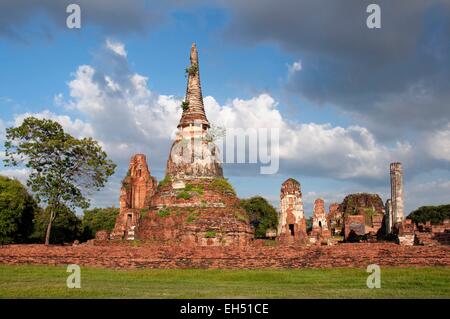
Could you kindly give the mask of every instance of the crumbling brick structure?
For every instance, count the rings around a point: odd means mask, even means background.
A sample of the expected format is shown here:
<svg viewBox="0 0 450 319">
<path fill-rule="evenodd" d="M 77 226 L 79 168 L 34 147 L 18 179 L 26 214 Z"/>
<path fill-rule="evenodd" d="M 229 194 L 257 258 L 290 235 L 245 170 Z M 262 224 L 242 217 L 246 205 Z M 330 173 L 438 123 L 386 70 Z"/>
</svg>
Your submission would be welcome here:
<svg viewBox="0 0 450 319">
<path fill-rule="evenodd" d="M 120 192 L 120 209 L 119 214 L 116 219 L 115 227 L 111 235 L 111 239 L 127 239 L 131 240 L 135 239 L 134 232 L 140 220 L 141 212 L 149 207 L 150 201 L 156 190 L 157 184 L 156 178 L 151 175 L 147 164 L 145 155 L 141 154 L 137 154 L 131 157 L 128 171 L 126 176 L 123 180 Z"/>
<path fill-rule="evenodd" d="M 210 125 L 205 113 L 200 82 L 198 53 L 194 43 L 190 52 L 190 66 L 187 70 L 188 81 L 185 99 L 182 104 L 183 111 L 178 127 L 178 132 L 169 154 L 165 177 L 160 183 L 150 202 L 150 209 L 145 212 L 135 232 L 137 239 L 168 243 L 182 243 L 183 245 L 210 246 L 248 245 L 253 239 L 254 231 L 249 223 L 247 213 L 239 206 L 239 201 L 232 187 L 223 176 L 218 149 L 214 143 L 214 138 L 209 131 Z"/>
<path fill-rule="evenodd" d="M 304 214 L 302 199 L 301 187 L 299 182 L 292 178 L 288 178 L 282 185 L 280 193 L 280 211 L 278 229 L 278 239 L 284 242 L 291 243 L 295 242 L 304 243 L 307 241 L 306 226 L 306 221 Z"/>
<path fill-rule="evenodd" d="M 382 222 L 385 214 L 385 209 L 382 200 L 378 194 L 359 193 L 357 194 L 353 194 L 347 195 L 339 206 L 339 211 L 341 211 L 346 221 L 344 223 L 344 234 L 346 240 L 351 230 L 345 228 L 349 226 L 349 221 L 355 223 L 355 220 L 351 218 L 347 219 L 348 216 L 362 216 L 362 218 L 357 218 L 358 221 L 364 221 L 364 227 L 356 227 L 360 230 L 364 229 L 366 233 L 375 236 L 381 231 L 383 226 Z M 359 230 L 356 234 L 361 235 Z"/>
<path fill-rule="evenodd" d="M 312 229 L 310 235 L 313 239 L 314 243 L 318 239 L 322 240 L 331 237 L 331 233 L 329 229 L 324 206 L 324 199 L 319 198 L 314 201 L 314 210 L 312 218 Z"/>
<path fill-rule="evenodd" d="M 339 203 L 333 203 L 329 205 L 329 212 L 327 216 L 327 219 L 331 234 L 334 235 L 340 235 L 343 229 L 343 215 L 341 211 L 339 211 Z"/>
</svg>

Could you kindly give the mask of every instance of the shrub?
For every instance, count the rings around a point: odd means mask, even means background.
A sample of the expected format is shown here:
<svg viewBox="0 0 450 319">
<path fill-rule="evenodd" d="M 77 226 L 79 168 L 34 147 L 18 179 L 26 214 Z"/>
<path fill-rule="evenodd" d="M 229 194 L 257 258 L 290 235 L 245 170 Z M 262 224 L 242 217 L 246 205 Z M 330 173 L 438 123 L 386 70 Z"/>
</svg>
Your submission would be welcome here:
<svg viewBox="0 0 450 319">
<path fill-rule="evenodd" d="M 216 232 L 212 231 L 209 231 L 205 233 L 205 238 L 215 238 L 216 236 Z"/>
<path fill-rule="evenodd" d="M 160 217 L 166 217 L 170 215 L 170 213 L 169 209 L 168 209 L 165 207 L 161 208 L 161 209 L 157 211 L 157 215 Z"/>
<path fill-rule="evenodd" d="M 104 230 L 110 232 L 113 230 L 115 223 L 117 217 L 119 213 L 119 208 L 109 207 L 111 208 L 94 208 L 89 210 L 85 210 L 83 215 L 81 224 L 82 232 L 81 240 L 84 241 L 94 238 L 97 231 Z"/>
<path fill-rule="evenodd" d="M 184 111 L 188 110 L 189 106 L 189 102 L 187 101 L 182 101 L 181 106 L 181 107 L 183 110 Z"/>
<path fill-rule="evenodd" d="M 236 193 L 234 189 L 228 181 L 224 178 L 215 178 L 210 185 L 212 189 L 220 192 L 226 194 L 231 194 L 236 195 Z"/>
<path fill-rule="evenodd" d="M 186 219 L 187 224 L 188 223 L 191 223 L 195 221 L 197 218 L 197 214 L 193 212 L 194 213 L 190 213 Z"/>
<path fill-rule="evenodd" d="M 177 195 L 176 198 L 178 199 L 182 199 L 187 200 L 191 198 L 192 196 L 191 194 L 185 191 L 183 191 Z"/>
<path fill-rule="evenodd" d="M 267 229 L 276 229 L 278 224 L 278 215 L 275 209 L 267 200 L 260 196 L 256 196 L 248 199 L 241 200 L 241 207 L 246 211 L 251 224 L 255 227 L 255 238 L 265 238 Z"/>
<path fill-rule="evenodd" d="M 198 72 L 198 68 L 197 64 L 194 64 L 189 67 L 185 69 L 185 73 L 190 75 L 194 75 Z"/>
<path fill-rule="evenodd" d="M 165 176 L 163 180 L 161 180 L 158 184 L 158 189 L 159 189 L 166 186 L 167 185 L 171 183 L 171 179 L 170 176 Z"/>
</svg>

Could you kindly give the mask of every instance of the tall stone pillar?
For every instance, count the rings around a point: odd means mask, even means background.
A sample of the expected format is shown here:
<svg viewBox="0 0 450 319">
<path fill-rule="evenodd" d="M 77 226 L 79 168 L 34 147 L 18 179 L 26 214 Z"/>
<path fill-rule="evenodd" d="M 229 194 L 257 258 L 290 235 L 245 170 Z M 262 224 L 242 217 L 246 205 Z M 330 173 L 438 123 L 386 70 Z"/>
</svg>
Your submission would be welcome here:
<svg viewBox="0 0 450 319">
<path fill-rule="evenodd" d="M 390 164 L 390 169 L 391 191 L 391 200 L 393 216 L 393 224 L 398 223 L 403 221 L 404 217 L 403 191 L 403 176 L 402 163 L 396 162 Z"/>
<path fill-rule="evenodd" d="M 388 233 L 388 234 L 392 232 L 393 222 L 393 216 L 392 203 L 391 199 L 389 199 L 386 201 L 385 208 L 386 213 L 385 215 L 386 233 Z"/>
</svg>

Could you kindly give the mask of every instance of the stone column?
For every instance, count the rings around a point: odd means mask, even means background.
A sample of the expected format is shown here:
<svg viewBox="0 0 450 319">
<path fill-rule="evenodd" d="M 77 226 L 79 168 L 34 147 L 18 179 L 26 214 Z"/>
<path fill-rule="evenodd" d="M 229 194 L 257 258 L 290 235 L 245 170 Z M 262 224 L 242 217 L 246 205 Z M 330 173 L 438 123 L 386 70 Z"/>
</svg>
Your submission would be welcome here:
<svg viewBox="0 0 450 319">
<path fill-rule="evenodd" d="M 391 199 L 388 199 L 386 202 L 385 207 L 386 215 L 385 219 L 386 225 L 386 233 L 388 233 L 388 234 L 392 232 L 393 222 L 393 218 L 392 203 Z"/>
<path fill-rule="evenodd" d="M 402 164 L 398 162 L 390 164 L 391 193 L 391 200 L 393 216 L 393 223 L 398 223 L 403 221 L 404 217 L 403 191 L 403 175 Z"/>
</svg>

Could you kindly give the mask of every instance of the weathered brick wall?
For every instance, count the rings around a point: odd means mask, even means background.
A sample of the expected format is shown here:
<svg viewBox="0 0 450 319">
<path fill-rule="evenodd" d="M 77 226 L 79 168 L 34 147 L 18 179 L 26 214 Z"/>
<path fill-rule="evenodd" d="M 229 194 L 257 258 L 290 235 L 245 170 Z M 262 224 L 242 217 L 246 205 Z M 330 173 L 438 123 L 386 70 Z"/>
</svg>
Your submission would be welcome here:
<svg viewBox="0 0 450 319">
<path fill-rule="evenodd" d="M 267 268 L 317 268 L 350 267 L 366 268 L 370 263 L 385 266 L 413 267 L 420 266 L 450 266 L 450 247 L 446 246 L 427 247 L 423 246 L 404 246 L 388 243 L 366 244 L 341 244 L 334 246 L 285 246 L 281 245 L 270 247 L 259 245 L 252 245 L 244 247 L 188 247 L 172 245 L 162 245 L 142 244 L 138 247 L 130 243 L 112 243 L 93 246 L 86 245 L 72 246 L 14 245 L 0 247 L 0 264 L 44 264 L 51 265 L 75 263 L 84 266 L 115 268 L 227 268 L 244 269 Z"/>
</svg>

